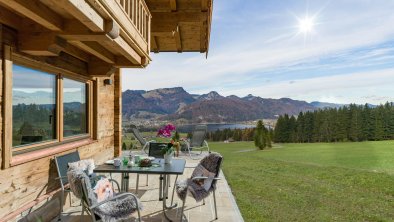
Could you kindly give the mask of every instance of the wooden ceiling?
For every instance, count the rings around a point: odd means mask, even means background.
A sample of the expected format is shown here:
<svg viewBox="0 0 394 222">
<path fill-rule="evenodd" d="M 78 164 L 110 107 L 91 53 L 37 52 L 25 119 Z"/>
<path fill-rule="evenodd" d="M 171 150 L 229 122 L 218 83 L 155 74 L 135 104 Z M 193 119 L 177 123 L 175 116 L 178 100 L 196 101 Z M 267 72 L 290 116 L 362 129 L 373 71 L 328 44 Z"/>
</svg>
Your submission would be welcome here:
<svg viewBox="0 0 394 222">
<path fill-rule="evenodd" d="M 196 52 L 207 53 L 209 48 L 210 31 L 212 15 L 212 0 L 63 0 L 0 0 L 0 23 L 16 31 L 15 44 L 14 48 L 18 51 L 39 59 L 52 58 L 47 61 L 55 61 L 69 58 L 78 60 L 87 69 L 79 71 L 91 76 L 98 75 L 109 75 L 115 68 L 128 67 L 135 67 L 139 68 L 147 66 L 150 61 L 149 52 Z M 71 64 L 76 62 L 67 62 Z"/>
<path fill-rule="evenodd" d="M 199 52 L 204 53 L 208 52 L 209 46 L 210 32 L 212 13 L 212 0 L 145 0 L 148 6 L 152 16 L 151 35 L 151 52 Z"/>
</svg>

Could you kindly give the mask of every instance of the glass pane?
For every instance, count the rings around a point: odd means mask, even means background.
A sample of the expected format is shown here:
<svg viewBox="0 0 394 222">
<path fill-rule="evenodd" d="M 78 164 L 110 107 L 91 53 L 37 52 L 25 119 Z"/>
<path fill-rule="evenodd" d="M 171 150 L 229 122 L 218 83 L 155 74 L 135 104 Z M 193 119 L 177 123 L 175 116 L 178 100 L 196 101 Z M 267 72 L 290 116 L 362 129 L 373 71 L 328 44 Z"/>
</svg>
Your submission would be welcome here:
<svg viewBox="0 0 394 222">
<path fill-rule="evenodd" d="M 16 65 L 14 63 L 13 68 L 13 77 L 12 96 L 13 112 L 12 116 L 13 122 L 13 130 L 12 134 L 14 147 L 52 140 L 56 138 L 56 76 L 51 74 Z"/>
<path fill-rule="evenodd" d="M 86 113 L 86 84 L 84 83 L 64 78 L 63 85 L 63 90 L 64 94 L 63 98 L 64 120 L 64 137 L 78 135 L 87 133 L 86 122 L 87 124 Z"/>
</svg>

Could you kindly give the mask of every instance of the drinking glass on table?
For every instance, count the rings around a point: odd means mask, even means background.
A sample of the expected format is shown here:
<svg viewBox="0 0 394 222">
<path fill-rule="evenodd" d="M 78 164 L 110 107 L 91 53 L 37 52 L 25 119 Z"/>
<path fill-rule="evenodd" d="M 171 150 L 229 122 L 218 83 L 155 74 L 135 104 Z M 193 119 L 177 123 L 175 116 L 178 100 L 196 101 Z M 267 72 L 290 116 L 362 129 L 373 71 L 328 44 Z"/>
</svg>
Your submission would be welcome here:
<svg viewBox="0 0 394 222">
<path fill-rule="evenodd" d="M 126 166 L 128 165 L 129 159 L 127 156 L 124 156 L 123 159 L 123 165 Z"/>
</svg>

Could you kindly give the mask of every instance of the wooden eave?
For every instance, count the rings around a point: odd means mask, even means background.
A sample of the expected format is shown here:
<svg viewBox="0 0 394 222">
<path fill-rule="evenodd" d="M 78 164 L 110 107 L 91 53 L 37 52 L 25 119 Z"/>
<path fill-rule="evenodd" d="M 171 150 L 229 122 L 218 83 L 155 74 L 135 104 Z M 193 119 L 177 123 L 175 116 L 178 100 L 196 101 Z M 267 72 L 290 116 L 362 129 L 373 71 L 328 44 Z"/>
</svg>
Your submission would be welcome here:
<svg viewBox="0 0 394 222">
<path fill-rule="evenodd" d="M 127 13 L 119 1 L 92 0 L 0 0 L 0 23 L 13 29 L 17 33 L 13 43 L 15 46 L 14 51 L 44 61 L 54 61 L 58 57 L 66 57 L 70 56 L 85 64 L 86 69 L 79 74 L 92 76 L 109 75 L 115 68 L 126 67 L 145 67 L 151 60 L 149 56 L 150 48 L 150 37 L 148 33 L 150 26 L 150 13 L 145 4 L 143 17 L 138 22 L 138 29 L 130 18 L 131 10 Z M 96 67 L 100 67 L 107 69 L 101 71 Z"/>
<path fill-rule="evenodd" d="M 156 53 L 161 52 L 195 52 L 208 53 L 210 37 L 213 1 L 214 0 L 190 0 L 186 1 L 180 0 L 145 0 L 148 6 L 152 16 L 151 33 L 151 51 Z"/>
</svg>

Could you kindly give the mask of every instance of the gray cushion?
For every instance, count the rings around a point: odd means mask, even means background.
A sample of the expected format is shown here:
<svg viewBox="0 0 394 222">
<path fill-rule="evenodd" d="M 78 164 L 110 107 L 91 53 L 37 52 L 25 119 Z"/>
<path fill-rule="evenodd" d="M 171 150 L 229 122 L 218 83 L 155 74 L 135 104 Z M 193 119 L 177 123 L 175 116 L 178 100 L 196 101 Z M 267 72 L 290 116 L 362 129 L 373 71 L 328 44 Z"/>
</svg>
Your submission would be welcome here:
<svg viewBox="0 0 394 222">
<path fill-rule="evenodd" d="M 216 190 L 216 180 L 214 180 L 209 190 L 205 190 L 205 188 L 199 184 L 194 181 L 190 180 L 195 176 L 196 169 L 192 174 L 191 178 L 186 180 L 181 181 L 177 181 L 176 186 L 176 191 L 178 196 L 181 200 L 185 200 L 187 193 L 188 190 L 194 190 L 191 193 L 194 199 L 198 202 L 202 200 L 208 196 L 215 188 Z M 199 165 L 201 165 L 210 172 L 215 173 L 216 177 L 218 176 L 222 159 L 221 155 L 217 153 L 211 153 L 200 161 Z"/>
<path fill-rule="evenodd" d="M 137 198 L 137 202 L 132 195 L 128 195 L 118 198 L 114 199 L 95 208 L 94 209 L 94 213 L 101 217 L 102 220 L 106 222 L 113 222 L 129 218 L 133 213 L 137 211 L 137 206 L 139 206 L 141 211 L 142 205 Z M 91 206 L 97 203 L 97 197 L 92 188 L 89 177 L 82 170 L 69 170 L 67 174 L 70 185 L 70 188 L 76 197 L 85 201 L 90 200 Z M 88 193 L 84 194 L 83 192 L 83 185 Z M 114 195 L 116 196 L 121 194 L 119 193 Z"/>
</svg>

